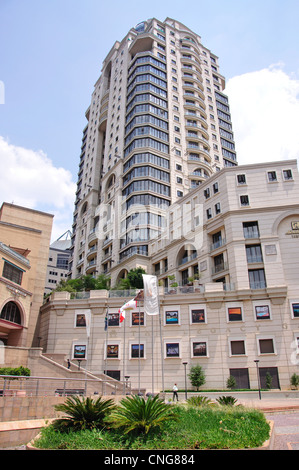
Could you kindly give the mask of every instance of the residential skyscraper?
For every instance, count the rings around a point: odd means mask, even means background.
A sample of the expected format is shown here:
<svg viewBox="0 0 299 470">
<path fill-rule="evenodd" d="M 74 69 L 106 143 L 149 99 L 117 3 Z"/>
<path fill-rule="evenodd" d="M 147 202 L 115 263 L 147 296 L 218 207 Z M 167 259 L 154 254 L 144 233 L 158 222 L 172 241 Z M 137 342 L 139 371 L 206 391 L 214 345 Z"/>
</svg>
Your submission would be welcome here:
<svg viewBox="0 0 299 470">
<path fill-rule="evenodd" d="M 87 124 L 83 132 L 73 224 L 70 271 L 72 277 L 90 274 L 96 276 L 102 273 L 110 274 L 113 286 L 125 275 L 128 270 L 140 265 L 150 272 L 151 267 L 148 263 L 148 243 L 167 227 L 167 208 L 222 168 L 237 165 L 237 160 L 228 99 L 224 93 L 225 79 L 219 72 L 218 57 L 203 45 L 200 37 L 178 21 L 168 18 L 163 22 L 154 18 L 143 22 L 131 29 L 121 42 L 116 41 L 103 63 L 101 74 L 94 87 L 90 105 L 86 112 Z"/>
</svg>

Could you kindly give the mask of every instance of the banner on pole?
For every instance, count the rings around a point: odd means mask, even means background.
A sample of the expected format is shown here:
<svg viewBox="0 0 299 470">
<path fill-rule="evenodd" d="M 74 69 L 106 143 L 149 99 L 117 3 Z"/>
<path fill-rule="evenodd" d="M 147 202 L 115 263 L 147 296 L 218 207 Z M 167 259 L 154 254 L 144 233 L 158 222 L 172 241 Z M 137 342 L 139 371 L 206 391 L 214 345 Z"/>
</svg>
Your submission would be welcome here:
<svg viewBox="0 0 299 470">
<path fill-rule="evenodd" d="M 157 315 L 159 314 L 158 291 L 157 281 L 157 277 L 152 275 L 144 275 L 143 273 L 144 295 L 144 308 L 145 312 L 149 315 Z"/>
</svg>

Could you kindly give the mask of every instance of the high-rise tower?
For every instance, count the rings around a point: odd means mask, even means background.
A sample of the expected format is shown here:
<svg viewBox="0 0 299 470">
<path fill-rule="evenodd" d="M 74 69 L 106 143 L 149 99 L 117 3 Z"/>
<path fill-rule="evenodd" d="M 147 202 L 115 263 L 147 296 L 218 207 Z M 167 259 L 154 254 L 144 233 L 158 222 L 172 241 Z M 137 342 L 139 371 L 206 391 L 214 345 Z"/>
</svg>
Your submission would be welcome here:
<svg viewBox="0 0 299 470">
<path fill-rule="evenodd" d="M 83 132 L 73 224 L 71 274 L 73 278 L 87 274 L 98 275 L 102 273 L 111 274 L 112 286 L 133 267 L 142 266 L 150 273 L 151 269 L 148 258 L 148 242 L 159 234 L 167 224 L 165 209 L 225 166 L 235 166 L 237 162 L 228 98 L 224 93 L 225 79 L 219 72 L 218 58 L 208 49 L 202 45 L 200 37 L 178 21 L 168 18 L 163 22 L 153 19 L 143 22 L 132 28 L 121 42 L 116 42 L 104 60 L 101 74 L 95 85 L 90 105 L 86 112 L 87 124 Z"/>
</svg>

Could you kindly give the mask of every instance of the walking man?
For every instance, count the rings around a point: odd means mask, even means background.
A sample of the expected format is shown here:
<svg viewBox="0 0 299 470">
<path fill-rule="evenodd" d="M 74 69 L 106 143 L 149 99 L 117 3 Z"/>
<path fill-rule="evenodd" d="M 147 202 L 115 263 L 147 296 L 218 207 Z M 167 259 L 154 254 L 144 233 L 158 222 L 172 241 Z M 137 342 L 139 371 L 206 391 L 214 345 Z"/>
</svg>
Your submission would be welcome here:
<svg viewBox="0 0 299 470">
<path fill-rule="evenodd" d="M 178 398 L 178 388 L 176 382 L 173 387 L 173 401 L 175 401 L 175 397 L 177 401 L 179 401 Z"/>
</svg>

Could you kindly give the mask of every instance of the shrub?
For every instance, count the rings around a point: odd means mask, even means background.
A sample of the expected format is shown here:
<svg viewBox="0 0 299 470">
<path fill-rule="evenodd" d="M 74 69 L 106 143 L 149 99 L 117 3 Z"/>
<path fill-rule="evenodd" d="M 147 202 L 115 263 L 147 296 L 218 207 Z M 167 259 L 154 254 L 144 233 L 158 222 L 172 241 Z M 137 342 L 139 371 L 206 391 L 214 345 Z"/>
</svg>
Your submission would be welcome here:
<svg viewBox="0 0 299 470">
<path fill-rule="evenodd" d="M 30 376 L 31 373 L 30 369 L 26 368 L 22 366 L 20 366 L 16 368 L 8 367 L 0 368 L 0 375 L 4 375 L 21 376 Z"/>
<path fill-rule="evenodd" d="M 67 416 L 57 419 L 52 423 L 55 430 L 63 431 L 93 429 L 103 428 L 105 424 L 104 420 L 112 411 L 115 407 L 114 402 L 112 399 L 103 400 L 100 396 L 96 401 L 89 397 L 83 398 L 77 396 L 73 396 L 66 399 L 65 403 L 60 404 L 55 406 L 56 411 L 66 412 Z"/>
<path fill-rule="evenodd" d="M 234 406 L 236 404 L 237 400 L 237 399 L 231 396 L 222 396 L 215 400 L 221 405 L 230 406 Z"/>
<path fill-rule="evenodd" d="M 198 407 L 202 406 L 211 405 L 212 403 L 212 402 L 208 397 L 202 396 L 195 396 L 187 399 L 188 406 L 189 405 Z"/>
<path fill-rule="evenodd" d="M 236 387 L 236 381 L 235 377 L 231 376 L 227 379 L 227 385 L 226 383 L 227 388 L 232 389 Z"/>
<path fill-rule="evenodd" d="M 161 400 L 157 394 L 155 397 L 150 396 L 147 400 L 143 397 L 136 395 L 135 396 L 122 399 L 119 406 L 115 409 L 108 420 L 114 428 L 123 428 L 125 435 L 133 431 L 137 431 L 146 435 L 151 430 L 162 426 L 166 421 L 174 418 L 174 413 L 172 409 L 173 408 L 166 404 Z"/>
<path fill-rule="evenodd" d="M 291 377 L 290 381 L 291 385 L 297 388 L 299 384 L 299 374 L 298 376 L 295 372 Z"/>
</svg>

